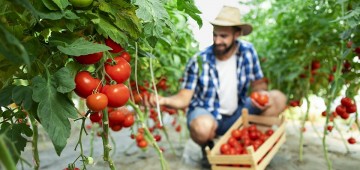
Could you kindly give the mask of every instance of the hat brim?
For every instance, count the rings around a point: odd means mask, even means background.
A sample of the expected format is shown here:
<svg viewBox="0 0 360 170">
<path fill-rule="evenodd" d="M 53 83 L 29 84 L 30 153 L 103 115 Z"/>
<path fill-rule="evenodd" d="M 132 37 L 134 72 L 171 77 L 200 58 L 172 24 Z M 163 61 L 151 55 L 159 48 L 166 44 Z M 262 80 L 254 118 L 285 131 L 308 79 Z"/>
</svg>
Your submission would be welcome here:
<svg viewBox="0 0 360 170">
<path fill-rule="evenodd" d="M 247 35 L 251 33 L 253 28 L 252 27 L 250 24 L 245 24 L 247 23 L 236 25 L 238 24 L 235 24 L 231 22 L 219 20 L 213 20 L 215 21 L 211 21 L 210 23 L 215 26 L 236 26 L 240 28 L 241 28 L 242 32 L 243 37 L 244 36 Z"/>
</svg>

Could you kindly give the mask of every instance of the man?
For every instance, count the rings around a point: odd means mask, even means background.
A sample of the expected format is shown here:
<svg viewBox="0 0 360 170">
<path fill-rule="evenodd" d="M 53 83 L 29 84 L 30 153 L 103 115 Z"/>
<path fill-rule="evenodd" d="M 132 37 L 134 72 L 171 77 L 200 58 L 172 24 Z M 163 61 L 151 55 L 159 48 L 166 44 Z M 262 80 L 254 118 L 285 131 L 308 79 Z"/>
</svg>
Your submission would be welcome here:
<svg viewBox="0 0 360 170">
<path fill-rule="evenodd" d="M 241 35 L 245 36 L 251 33 L 253 27 L 248 24 L 244 24 L 240 22 L 240 13 L 239 9 L 232 7 L 224 6 L 214 21 L 210 22 L 213 26 L 213 45 L 198 54 L 189 61 L 185 70 L 182 88 L 177 94 L 167 97 L 151 95 L 149 101 L 150 105 L 155 106 L 157 101 L 161 105 L 166 105 L 175 108 L 184 108 L 188 107 L 187 118 L 187 123 L 190 133 L 191 138 L 203 148 L 203 154 L 205 154 L 204 149 L 207 145 L 213 146 L 212 139 L 218 135 L 223 135 L 241 115 L 242 108 L 247 108 L 250 114 L 260 114 L 266 116 L 276 116 L 285 108 L 287 99 L 284 94 L 277 90 L 267 91 L 267 83 L 264 79 L 256 51 L 251 43 L 236 39 Z M 253 91 L 257 91 L 261 94 L 268 95 L 269 101 L 265 106 L 261 106 L 260 104 L 246 96 L 250 88 Z M 205 164 L 209 165 L 205 155 L 203 155 Z"/>
</svg>

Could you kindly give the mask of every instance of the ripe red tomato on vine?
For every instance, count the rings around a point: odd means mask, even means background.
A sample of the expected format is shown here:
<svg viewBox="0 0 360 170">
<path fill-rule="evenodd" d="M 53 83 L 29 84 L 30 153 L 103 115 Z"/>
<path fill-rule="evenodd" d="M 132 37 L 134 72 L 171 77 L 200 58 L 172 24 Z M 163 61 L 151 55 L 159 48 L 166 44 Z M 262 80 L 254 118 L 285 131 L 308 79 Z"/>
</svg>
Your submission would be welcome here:
<svg viewBox="0 0 360 170">
<path fill-rule="evenodd" d="M 108 104 L 108 99 L 106 95 L 102 93 L 96 93 L 89 95 L 86 99 L 86 104 L 87 106 L 90 110 L 98 112 L 106 108 Z"/>
<path fill-rule="evenodd" d="M 116 107 L 120 107 L 126 104 L 130 96 L 130 92 L 128 88 L 123 84 L 117 84 L 113 85 L 105 85 L 101 92 L 105 94 L 108 98 L 108 106 L 118 108 Z"/>
<path fill-rule="evenodd" d="M 105 44 L 111 48 L 113 49 L 111 50 L 109 50 L 109 52 L 114 53 L 118 53 L 122 51 L 123 51 L 123 50 L 122 46 L 118 44 L 110 38 L 106 39 L 105 40 Z"/>
<path fill-rule="evenodd" d="M 75 82 L 76 86 L 74 90 L 75 93 L 79 96 L 83 98 L 86 98 L 93 93 L 93 92 L 96 88 L 99 92 L 100 91 L 102 87 L 101 82 L 100 80 L 91 76 L 90 72 L 86 71 L 81 71 L 77 73 L 75 77 Z"/>
<path fill-rule="evenodd" d="M 74 58 L 78 63 L 82 64 L 91 65 L 89 64 L 94 64 L 101 60 L 101 59 L 103 56 L 103 52 L 99 52 L 97 53 L 90 54 L 86 55 L 83 55 L 75 57 Z"/>
<path fill-rule="evenodd" d="M 105 64 L 105 70 L 107 74 L 106 79 L 109 80 L 110 80 L 110 78 L 118 83 L 122 83 L 126 81 L 130 76 L 131 72 L 131 67 L 130 65 L 124 58 L 120 57 L 116 57 L 113 59 L 108 59 Z"/>
</svg>

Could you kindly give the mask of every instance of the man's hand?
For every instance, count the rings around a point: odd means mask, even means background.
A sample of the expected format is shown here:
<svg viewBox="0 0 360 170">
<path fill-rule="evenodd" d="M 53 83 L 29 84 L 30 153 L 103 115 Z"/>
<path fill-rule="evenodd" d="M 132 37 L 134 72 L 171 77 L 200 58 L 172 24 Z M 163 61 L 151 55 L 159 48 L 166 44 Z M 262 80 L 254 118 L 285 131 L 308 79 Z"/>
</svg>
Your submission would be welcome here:
<svg viewBox="0 0 360 170">
<path fill-rule="evenodd" d="M 165 97 L 158 95 L 156 96 L 155 94 L 151 93 L 148 98 L 149 99 L 145 99 L 145 105 L 153 107 L 155 107 L 158 102 L 159 104 L 160 105 L 166 105 L 166 97 Z"/>
<path fill-rule="evenodd" d="M 270 96 L 269 95 L 268 91 L 259 91 L 257 92 L 253 92 L 250 97 L 253 105 L 261 110 L 264 110 L 270 107 L 272 102 L 273 102 Z"/>
</svg>

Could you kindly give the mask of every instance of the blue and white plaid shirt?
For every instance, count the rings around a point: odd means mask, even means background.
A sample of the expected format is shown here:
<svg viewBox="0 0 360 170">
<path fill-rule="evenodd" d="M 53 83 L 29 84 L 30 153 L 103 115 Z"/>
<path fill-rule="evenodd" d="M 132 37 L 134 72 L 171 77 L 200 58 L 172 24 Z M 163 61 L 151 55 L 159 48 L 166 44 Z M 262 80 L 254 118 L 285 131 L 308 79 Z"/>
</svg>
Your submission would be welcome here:
<svg viewBox="0 0 360 170">
<path fill-rule="evenodd" d="M 218 93 L 220 85 L 218 74 L 215 64 L 216 60 L 215 56 L 213 52 L 213 46 L 210 46 L 203 51 L 197 54 L 188 61 L 185 71 L 182 84 L 183 89 L 195 90 L 195 92 L 190 103 L 188 112 L 190 112 L 196 107 L 201 107 L 207 110 L 212 113 L 215 118 L 221 119 L 222 117 L 218 110 L 220 108 L 219 97 Z M 246 98 L 246 94 L 251 82 L 259 79 L 263 78 L 263 74 L 261 68 L 256 51 L 251 43 L 241 40 L 236 41 L 236 43 L 239 47 L 236 53 L 237 61 L 237 75 L 238 101 L 238 105 L 243 105 Z"/>
</svg>

